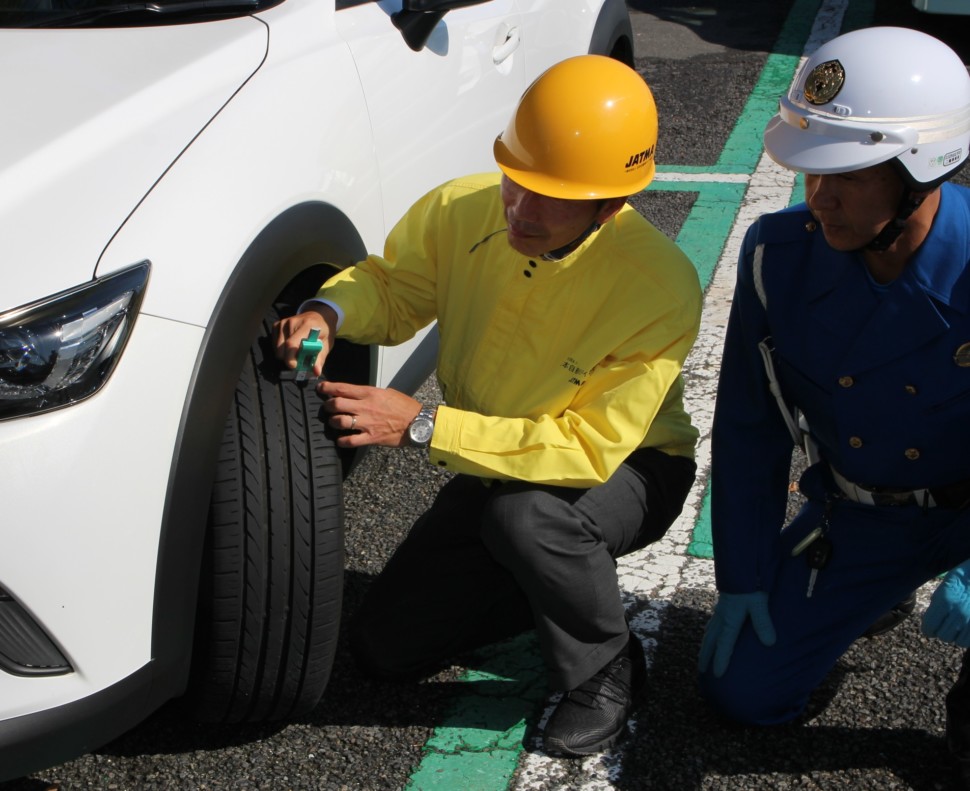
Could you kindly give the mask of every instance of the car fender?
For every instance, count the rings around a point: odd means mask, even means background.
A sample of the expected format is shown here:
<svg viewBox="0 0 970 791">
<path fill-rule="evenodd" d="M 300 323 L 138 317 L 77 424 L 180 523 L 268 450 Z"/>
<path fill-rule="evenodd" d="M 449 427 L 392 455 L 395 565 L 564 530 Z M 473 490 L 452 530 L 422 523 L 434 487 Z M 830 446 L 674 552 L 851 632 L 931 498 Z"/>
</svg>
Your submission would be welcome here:
<svg viewBox="0 0 970 791">
<path fill-rule="evenodd" d="M 633 30 L 626 3 L 622 0 L 605 0 L 598 15 L 591 38 L 589 52 L 595 54 L 603 54 L 616 58 L 632 68 L 634 64 Z"/>
<path fill-rule="evenodd" d="M 182 154 L 119 230 L 98 263 L 99 276 L 126 266 L 134 260 L 152 260 L 152 279 L 142 305 L 142 313 L 204 327 L 217 315 L 216 305 L 239 262 L 264 228 L 299 204 L 325 202 L 352 216 L 367 251 L 382 249 L 385 231 L 379 181 L 367 111 L 360 84 L 354 79 L 331 80 L 329 74 L 353 75 L 357 72 L 347 47 L 331 27 L 323 44 L 303 32 L 330 19 L 313 4 L 301 3 L 288 16 L 282 13 L 273 23 L 270 50 L 263 65 Z M 341 107 L 341 117 L 334 117 L 332 107 Z M 349 257 L 339 263 L 346 266 L 354 260 Z"/>
<path fill-rule="evenodd" d="M 383 242 L 384 230 L 378 177 L 360 84 L 353 80 L 332 81 L 328 75 L 356 73 L 350 53 L 333 28 L 332 15 L 320 3 L 296 3 L 273 9 L 271 47 L 262 66 L 169 168 L 114 237 L 99 261 L 98 274 L 117 270 L 134 260 L 150 259 L 153 270 L 140 313 L 203 329 L 194 362 L 187 362 L 189 387 L 167 394 L 183 401 L 174 446 L 158 449 L 170 456 L 169 477 L 157 483 L 164 489 L 157 557 L 151 651 L 157 683 L 173 695 L 184 689 L 190 654 L 199 566 L 213 472 L 229 403 L 247 350 L 261 331 L 260 322 L 267 308 L 294 277 L 316 264 L 349 265 Z M 343 117 L 334 119 L 332 106 L 343 107 Z M 166 382 L 158 382 L 159 398 L 166 395 Z M 279 89 L 291 85 L 297 96 Z M 259 156 L 250 156 L 252 147 L 259 146 Z"/>
</svg>

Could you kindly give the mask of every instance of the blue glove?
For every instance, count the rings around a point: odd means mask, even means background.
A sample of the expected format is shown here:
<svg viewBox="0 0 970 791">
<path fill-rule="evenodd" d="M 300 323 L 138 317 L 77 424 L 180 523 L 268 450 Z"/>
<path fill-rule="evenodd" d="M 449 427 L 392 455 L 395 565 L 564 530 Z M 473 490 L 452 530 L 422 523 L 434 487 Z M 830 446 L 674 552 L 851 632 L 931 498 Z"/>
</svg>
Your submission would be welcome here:
<svg viewBox="0 0 970 791">
<path fill-rule="evenodd" d="M 726 671 L 738 637 L 745 622 L 750 618 L 757 637 L 764 646 L 773 646 L 776 640 L 776 634 L 768 610 L 768 596 L 766 592 L 758 591 L 753 593 L 739 594 L 720 593 L 711 619 L 705 631 L 699 658 L 699 671 L 705 673 L 713 655 L 713 673 L 715 677 L 722 677 Z"/>
<path fill-rule="evenodd" d="M 965 648 L 970 648 L 970 560 L 951 570 L 944 578 L 932 595 L 930 603 L 923 616 L 922 625 L 922 634 Z"/>
</svg>

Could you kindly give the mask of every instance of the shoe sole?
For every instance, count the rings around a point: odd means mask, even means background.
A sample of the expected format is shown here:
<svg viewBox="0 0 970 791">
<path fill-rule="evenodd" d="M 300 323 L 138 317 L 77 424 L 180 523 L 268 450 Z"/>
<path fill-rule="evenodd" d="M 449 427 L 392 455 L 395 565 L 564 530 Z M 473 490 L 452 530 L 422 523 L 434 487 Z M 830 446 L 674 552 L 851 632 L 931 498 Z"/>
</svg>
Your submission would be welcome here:
<svg viewBox="0 0 970 791">
<path fill-rule="evenodd" d="M 554 747 L 548 744 L 543 739 L 543 752 L 550 756 L 560 758 L 580 758 L 599 753 L 612 748 L 622 741 L 627 734 L 627 724 L 625 723 L 622 731 L 601 742 L 591 746 L 582 750 L 574 750 L 567 748 L 562 744 L 558 747 Z"/>
</svg>

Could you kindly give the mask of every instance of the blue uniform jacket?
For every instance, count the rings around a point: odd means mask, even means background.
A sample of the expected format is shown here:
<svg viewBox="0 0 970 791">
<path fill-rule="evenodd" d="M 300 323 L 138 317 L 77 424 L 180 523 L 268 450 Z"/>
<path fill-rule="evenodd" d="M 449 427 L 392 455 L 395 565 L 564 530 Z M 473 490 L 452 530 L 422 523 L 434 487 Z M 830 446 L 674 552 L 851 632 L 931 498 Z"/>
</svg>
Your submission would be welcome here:
<svg viewBox="0 0 970 791">
<path fill-rule="evenodd" d="M 938 486 L 970 478 L 970 218 L 970 190 L 947 183 L 942 186 L 941 205 L 930 234 L 904 272 L 881 296 L 875 292 L 860 254 L 832 251 L 804 204 L 762 218 L 749 229 L 740 254 L 736 287 L 722 362 L 712 438 L 712 521 L 718 589 L 738 593 L 768 588 L 779 536 L 785 519 L 793 442 L 769 388 L 757 344 L 768 335 L 774 340 L 776 368 L 787 404 L 799 407 L 806 416 L 822 458 L 852 482 L 867 486 L 914 488 Z M 763 245 L 761 277 L 767 306 L 756 293 L 753 261 L 757 246 Z M 954 355 L 963 346 L 967 355 L 959 366 Z"/>
</svg>

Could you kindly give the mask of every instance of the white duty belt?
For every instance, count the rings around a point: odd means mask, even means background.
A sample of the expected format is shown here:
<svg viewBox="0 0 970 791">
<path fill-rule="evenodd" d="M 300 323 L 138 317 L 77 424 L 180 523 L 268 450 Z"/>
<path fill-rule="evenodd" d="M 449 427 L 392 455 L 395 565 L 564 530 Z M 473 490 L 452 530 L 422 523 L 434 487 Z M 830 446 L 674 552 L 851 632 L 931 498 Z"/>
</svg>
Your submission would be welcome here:
<svg viewBox="0 0 970 791">
<path fill-rule="evenodd" d="M 855 502 L 868 505 L 886 506 L 918 505 L 926 508 L 936 507 L 937 503 L 929 489 L 903 490 L 886 490 L 868 489 L 850 481 L 829 465 L 830 471 L 837 486 L 847 498 Z"/>
</svg>

